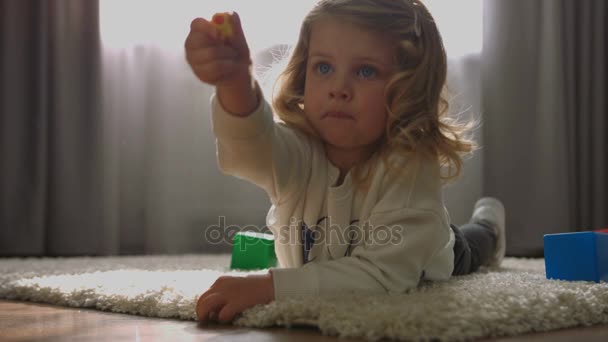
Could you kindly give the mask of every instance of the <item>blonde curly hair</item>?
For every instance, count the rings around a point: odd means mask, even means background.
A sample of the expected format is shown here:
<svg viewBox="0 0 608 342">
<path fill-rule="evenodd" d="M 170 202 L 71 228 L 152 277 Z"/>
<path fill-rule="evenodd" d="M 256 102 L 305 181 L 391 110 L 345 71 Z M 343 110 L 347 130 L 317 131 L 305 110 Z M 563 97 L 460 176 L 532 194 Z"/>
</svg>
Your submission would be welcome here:
<svg viewBox="0 0 608 342">
<path fill-rule="evenodd" d="M 392 37 L 396 45 L 396 61 L 398 68 L 387 84 L 384 94 L 388 116 L 386 130 L 374 156 L 353 168 L 353 178 L 360 183 L 366 183 L 375 168 L 367 168 L 367 174 L 363 174 L 363 165 L 381 156 L 391 171 L 403 170 L 402 166 L 390 165 L 388 158 L 393 152 L 398 151 L 419 162 L 422 158 L 435 158 L 444 169 L 441 177 L 444 182 L 459 177 L 463 167 L 462 156 L 473 151 L 475 144 L 472 139 L 466 137 L 474 126 L 474 122 L 461 122 L 447 117 L 449 105 L 446 96 L 447 59 L 441 36 L 430 13 L 423 3 L 417 0 L 321 0 L 304 18 L 297 43 L 291 52 L 287 64 L 275 83 L 275 95 L 272 102 L 277 116 L 288 125 L 295 127 L 313 136 L 319 137 L 305 117 L 303 105 L 307 63 L 312 26 L 320 19 L 327 18 L 344 21 Z"/>
</svg>

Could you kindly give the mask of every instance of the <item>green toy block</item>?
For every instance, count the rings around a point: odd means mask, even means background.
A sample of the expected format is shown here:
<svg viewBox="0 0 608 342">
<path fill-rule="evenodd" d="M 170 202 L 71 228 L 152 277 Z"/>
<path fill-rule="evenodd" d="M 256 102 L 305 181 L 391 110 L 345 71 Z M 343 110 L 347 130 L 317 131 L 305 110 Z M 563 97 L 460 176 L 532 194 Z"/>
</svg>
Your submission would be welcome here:
<svg viewBox="0 0 608 342">
<path fill-rule="evenodd" d="M 234 235 L 231 263 L 230 268 L 234 269 L 249 270 L 271 268 L 276 266 L 277 261 L 274 249 L 274 236 L 271 234 L 252 232 L 239 232 Z"/>
</svg>

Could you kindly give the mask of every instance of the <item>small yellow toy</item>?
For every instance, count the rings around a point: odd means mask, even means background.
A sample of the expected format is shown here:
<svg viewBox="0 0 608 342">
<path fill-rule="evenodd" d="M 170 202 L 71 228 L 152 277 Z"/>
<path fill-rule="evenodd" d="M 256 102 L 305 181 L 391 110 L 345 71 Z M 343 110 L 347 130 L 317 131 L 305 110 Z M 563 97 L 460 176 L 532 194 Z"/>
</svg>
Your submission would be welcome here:
<svg viewBox="0 0 608 342">
<path fill-rule="evenodd" d="M 222 39 L 230 38 L 233 34 L 232 25 L 232 19 L 230 13 L 217 13 L 212 17 L 212 22 L 218 30 Z"/>
</svg>

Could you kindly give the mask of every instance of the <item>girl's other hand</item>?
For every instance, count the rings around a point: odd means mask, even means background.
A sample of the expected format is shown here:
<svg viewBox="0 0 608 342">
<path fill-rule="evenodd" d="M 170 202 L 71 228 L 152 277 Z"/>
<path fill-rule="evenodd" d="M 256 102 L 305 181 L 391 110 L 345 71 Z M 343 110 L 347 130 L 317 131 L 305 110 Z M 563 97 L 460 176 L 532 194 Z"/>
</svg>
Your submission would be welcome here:
<svg viewBox="0 0 608 342">
<path fill-rule="evenodd" d="M 231 21 L 233 33 L 231 37 L 223 39 L 214 24 L 203 18 L 197 18 L 192 21 L 190 32 L 185 41 L 185 49 L 186 59 L 195 74 L 201 81 L 217 87 L 239 89 L 250 85 L 252 77 L 250 73 L 251 60 L 249 48 L 243 32 L 238 14 L 234 13 Z"/>
<path fill-rule="evenodd" d="M 266 304 L 274 300 L 274 292 L 273 279 L 270 272 L 264 275 L 251 275 L 244 277 L 225 276 L 219 277 L 211 287 L 204 293 L 199 298 L 196 305 L 196 313 L 199 321 L 204 322 L 211 320 L 216 320 L 222 323 L 229 323 L 239 314 L 244 310 L 259 304 Z"/>
</svg>

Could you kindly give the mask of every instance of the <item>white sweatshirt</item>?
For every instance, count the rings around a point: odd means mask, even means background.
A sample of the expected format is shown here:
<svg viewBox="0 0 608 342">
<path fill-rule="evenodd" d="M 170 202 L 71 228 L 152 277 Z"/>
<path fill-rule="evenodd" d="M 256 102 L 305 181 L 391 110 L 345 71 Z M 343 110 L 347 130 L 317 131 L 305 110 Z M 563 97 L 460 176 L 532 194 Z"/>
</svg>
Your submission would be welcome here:
<svg viewBox="0 0 608 342">
<path fill-rule="evenodd" d="M 327 160 L 322 142 L 274 120 L 270 106 L 264 99 L 252 114 L 244 118 L 228 114 L 213 95 L 212 100 L 212 122 L 216 139 L 219 167 L 223 172 L 259 185 L 269 196 L 272 204 L 265 222 L 275 237 L 275 250 L 280 267 L 271 269 L 276 299 L 305 295 L 328 295 L 354 291 L 399 294 L 417 286 L 420 279 L 443 280 L 450 278 L 453 268 L 454 235 L 449 225 L 449 216 L 443 204 L 438 162 L 422 163 L 400 178 L 388 175 L 383 162 L 378 166 L 368 191 L 356 190 L 349 172 L 341 185 L 335 186 L 340 171 Z M 318 234 L 305 264 L 301 235 L 304 225 Z"/>
</svg>

